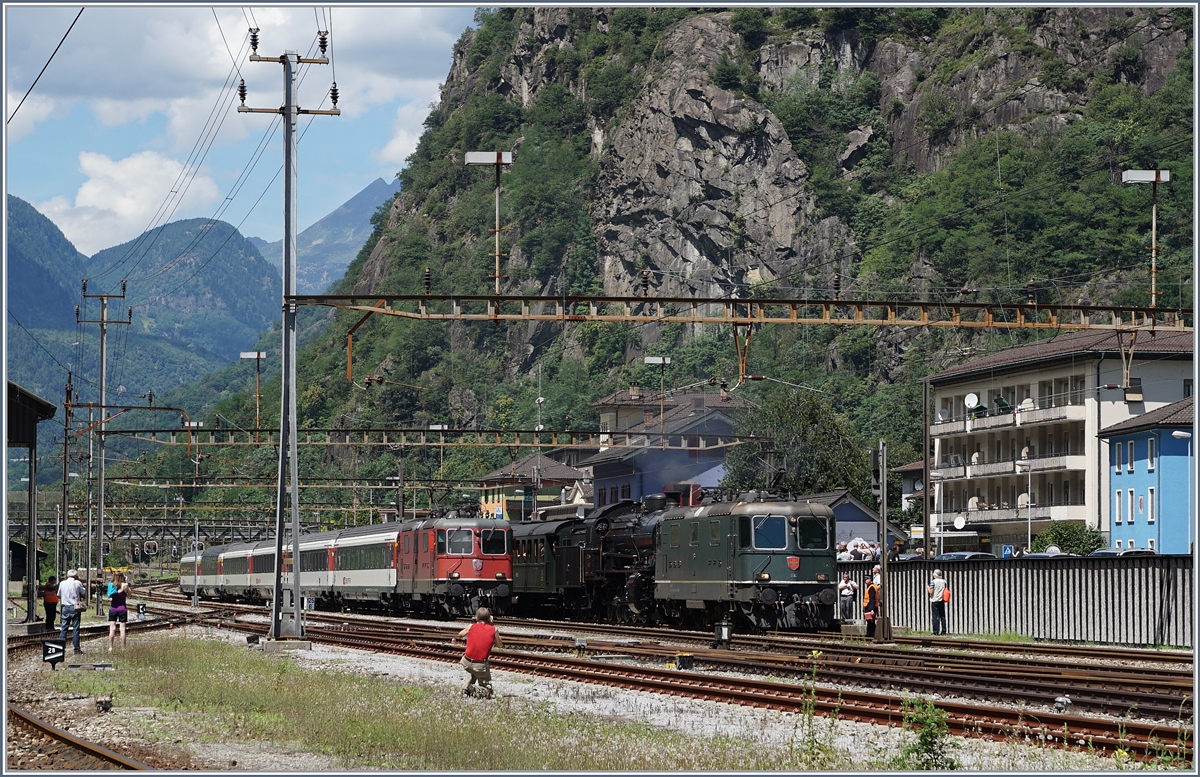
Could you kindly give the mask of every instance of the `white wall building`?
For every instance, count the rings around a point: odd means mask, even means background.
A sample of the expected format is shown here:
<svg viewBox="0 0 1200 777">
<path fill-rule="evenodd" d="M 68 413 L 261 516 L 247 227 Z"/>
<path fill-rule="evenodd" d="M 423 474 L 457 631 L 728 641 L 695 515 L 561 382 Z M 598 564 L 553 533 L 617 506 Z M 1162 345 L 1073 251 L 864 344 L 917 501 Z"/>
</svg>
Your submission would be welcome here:
<svg viewBox="0 0 1200 777">
<path fill-rule="evenodd" d="M 1191 395 L 1193 343 L 1191 332 L 1139 332 L 1130 354 L 1129 335 L 1095 330 L 1066 334 L 998 352 L 931 376 L 932 403 L 929 432 L 932 443 L 932 538 L 936 543 L 941 525 L 945 549 L 979 548 L 1000 554 L 1001 544 L 1025 545 L 1029 534 L 1044 530 L 1052 520 L 1078 521 L 1105 532 L 1109 531 L 1109 443 L 1097 437 L 1099 430 Z M 1124 362 L 1129 363 L 1127 383 Z"/>
</svg>

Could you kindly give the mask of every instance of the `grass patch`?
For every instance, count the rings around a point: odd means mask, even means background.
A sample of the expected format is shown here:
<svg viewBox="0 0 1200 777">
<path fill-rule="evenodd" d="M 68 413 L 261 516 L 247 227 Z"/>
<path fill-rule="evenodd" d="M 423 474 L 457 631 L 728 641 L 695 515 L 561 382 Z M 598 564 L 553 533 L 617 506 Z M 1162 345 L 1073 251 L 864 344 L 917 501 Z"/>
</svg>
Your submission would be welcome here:
<svg viewBox="0 0 1200 777">
<path fill-rule="evenodd" d="M 465 699 L 452 688 L 407 685 L 385 677 L 367 677 L 338 670 L 336 663 L 315 672 L 284 656 L 266 654 L 217 640 L 155 638 L 134 643 L 122 654 L 118 671 L 55 673 L 47 679 L 60 690 L 111 695 L 120 707 L 148 706 L 175 712 L 179 721 L 194 729 L 192 741 L 271 741 L 334 757 L 341 767 L 413 770 L 759 770 L 831 768 L 855 759 L 849 753 L 812 745 L 818 725 L 798 719 L 793 743 L 786 736 L 754 741 L 743 736 L 698 737 L 637 722 L 617 721 L 576 713 L 563 713 L 550 704 L 512 696 L 487 702 Z M 613 696 L 611 689 L 584 687 L 578 692 L 602 700 Z"/>
</svg>

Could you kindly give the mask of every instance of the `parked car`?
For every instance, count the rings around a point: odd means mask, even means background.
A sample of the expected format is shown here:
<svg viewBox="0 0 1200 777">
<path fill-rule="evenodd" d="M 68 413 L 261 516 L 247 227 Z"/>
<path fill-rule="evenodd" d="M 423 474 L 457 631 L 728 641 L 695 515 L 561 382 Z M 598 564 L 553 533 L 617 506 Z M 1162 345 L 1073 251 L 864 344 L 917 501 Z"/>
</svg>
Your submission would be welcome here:
<svg viewBox="0 0 1200 777">
<path fill-rule="evenodd" d="M 1097 557 L 1128 556 L 1152 556 L 1157 555 L 1156 551 L 1147 549 L 1133 548 L 1103 548 L 1092 552 L 1088 556 Z"/>
<path fill-rule="evenodd" d="M 984 559 L 995 559 L 998 557 L 993 554 L 984 552 L 954 552 L 944 553 L 934 557 L 933 561 L 981 560 Z"/>
<path fill-rule="evenodd" d="M 911 553 L 902 553 L 894 560 L 899 562 L 921 560 L 925 558 L 923 554 Z"/>
<path fill-rule="evenodd" d="M 1078 554 L 1066 553 L 1060 552 L 1056 553 L 1042 552 L 1036 553 L 1028 553 L 1021 557 L 1027 559 L 1052 559 L 1079 558 Z"/>
</svg>

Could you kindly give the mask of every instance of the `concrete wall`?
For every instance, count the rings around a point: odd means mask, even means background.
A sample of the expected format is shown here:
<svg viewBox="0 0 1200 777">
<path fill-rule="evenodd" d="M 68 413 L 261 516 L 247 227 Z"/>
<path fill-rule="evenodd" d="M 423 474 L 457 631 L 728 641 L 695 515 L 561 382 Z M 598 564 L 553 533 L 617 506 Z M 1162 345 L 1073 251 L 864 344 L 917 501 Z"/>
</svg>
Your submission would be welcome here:
<svg viewBox="0 0 1200 777">
<path fill-rule="evenodd" d="M 941 569 L 953 593 L 946 610 L 950 633 L 994 636 L 1009 633 L 1037 639 L 1092 642 L 1117 645 L 1191 647 L 1194 618 L 1192 556 L 1174 556 L 968 561 L 954 562 L 902 562 L 889 564 L 888 603 L 892 625 L 930 634 L 931 624 L 926 586 L 935 568 Z M 861 586 L 872 565 L 867 562 L 838 563 L 838 580 L 846 570 Z M 857 614 L 861 609 L 861 598 L 855 604 Z"/>
</svg>

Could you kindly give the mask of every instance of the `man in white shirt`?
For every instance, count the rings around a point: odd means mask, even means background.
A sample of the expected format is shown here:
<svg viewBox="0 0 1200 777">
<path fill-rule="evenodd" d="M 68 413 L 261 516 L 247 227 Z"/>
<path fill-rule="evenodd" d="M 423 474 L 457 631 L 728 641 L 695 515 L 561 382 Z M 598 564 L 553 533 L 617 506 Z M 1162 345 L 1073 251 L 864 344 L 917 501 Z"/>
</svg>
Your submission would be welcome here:
<svg viewBox="0 0 1200 777">
<path fill-rule="evenodd" d="M 69 629 L 73 627 L 73 646 L 75 655 L 83 652 L 80 648 L 80 631 L 82 610 L 86 608 L 86 588 L 78 579 L 78 573 L 76 569 L 70 569 L 58 589 L 61 612 L 60 638 L 65 642 Z"/>
</svg>

